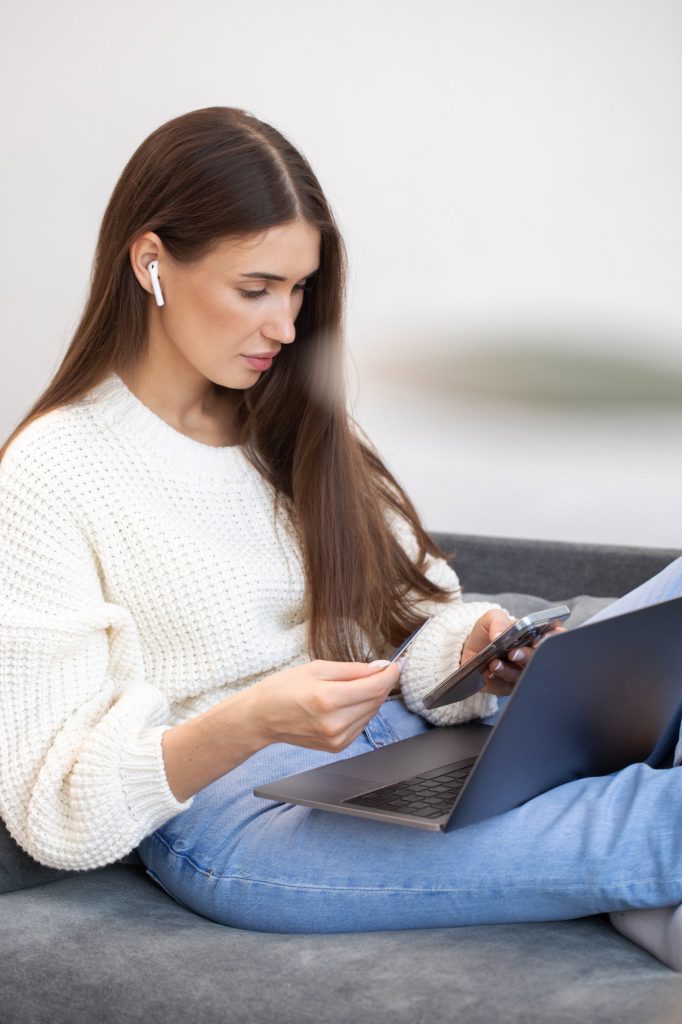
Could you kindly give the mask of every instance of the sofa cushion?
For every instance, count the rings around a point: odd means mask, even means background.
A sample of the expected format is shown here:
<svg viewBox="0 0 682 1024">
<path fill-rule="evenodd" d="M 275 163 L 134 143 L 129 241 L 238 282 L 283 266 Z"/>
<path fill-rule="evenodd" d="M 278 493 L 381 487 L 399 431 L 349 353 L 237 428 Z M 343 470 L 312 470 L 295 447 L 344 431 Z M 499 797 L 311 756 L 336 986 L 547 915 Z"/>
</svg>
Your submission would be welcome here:
<svg viewBox="0 0 682 1024">
<path fill-rule="evenodd" d="M 488 1024 L 500 1020 L 508 1024 L 677 1024 L 682 1002 L 682 977 L 616 932 L 604 915 L 571 921 L 331 934 L 281 934 L 248 931 L 217 924 L 180 906 L 138 868 L 118 866 L 0 897 L 0 1017 L 5 1024 L 146 1024 L 177 1019 L 212 1024 L 333 1024 L 368 1019 L 374 1024 Z"/>
<path fill-rule="evenodd" d="M 10 834 L 4 822 L 0 818 L 0 894 L 7 893 L 42 884 L 84 874 L 82 871 L 66 870 L 48 867 L 36 861 L 17 844 Z M 130 853 L 115 863 L 126 864 L 142 864 L 136 850 Z"/>
<path fill-rule="evenodd" d="M 42 865 L 29 856 L 14 840 L 8 831 L 4 822 L 0 819 L 0 894 L 10 892 L 59 879 L 73 876 L 76 872 L 68 872 Z"/>
<path fill-rule="evenodd" d="M 612 603 L 617 598 L 607 597 L 596 597 L 588 595 L 580 595 L 575 597 L 552 601 L 537 596 L 508 592 L 493 595 L 470 592 L 464 592 L 464 601 L 496 601 L 513 616 L 518 618 L 529 612 L 564 604 L 571 609 L 571 614 L 564 624 L 567 629 L 580 625 L 592 616 Z"/>
</svg>

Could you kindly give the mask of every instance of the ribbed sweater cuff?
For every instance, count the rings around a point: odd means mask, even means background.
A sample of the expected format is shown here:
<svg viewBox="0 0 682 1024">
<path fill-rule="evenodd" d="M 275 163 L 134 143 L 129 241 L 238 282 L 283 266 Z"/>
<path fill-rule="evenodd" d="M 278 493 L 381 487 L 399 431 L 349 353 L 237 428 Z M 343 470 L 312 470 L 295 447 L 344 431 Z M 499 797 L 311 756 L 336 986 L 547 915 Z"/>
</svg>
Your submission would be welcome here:
<svg viewBox="0 0 682 1024">
<path fill-rule="evenodd" d="M 135 747 L 122 750 L 120 764 L 122 788 L 131 813 L 144 826 L 144 834 L 148 835 L 177 814 L 189 808 L 195 800 L 193 796 L 182 802 L 176 799 L 169 786 L 163 757 L 162 734 L 170 728 L 168 724 L 146 727 L 137 735 Z"/>
<path fill-rule="evenodd" d="M 457 669 L 460 664 L 463 646 L 475 621 L 486 612 L 501 605 L 494 602 L 473 601 L 459 603 L 436 609 L 434 621 L 425 627 L 424 634 L 429 631 L 420 644 L 420 638 L 416 639 L 408 658 L 401 682 L 403 697 L 407 707 L 436 725 L 454 725 L 493 714 L 498 708 L 497 696 L 481 691 L 462 701 L 428 710 L 423 707 L 423 697 Z"/>
<path fill-rule="evenodd" d="M 481 691 L 464 700 L 430 711 L 430 720 L 442 725 L 450 725 L 468 721 L 474 718 L 485 718 L 499 709 L 496 695 Z M 460 666 L 464 644 L 475 621 L 492 608 L 500 608 L 500 605 L 490 602 L 465 602 L 464 606 L 468 615 L 468 619 L 461 630 L 450 632 L 442 648 L 442 658 L 441 681 Z"/>
</svg>

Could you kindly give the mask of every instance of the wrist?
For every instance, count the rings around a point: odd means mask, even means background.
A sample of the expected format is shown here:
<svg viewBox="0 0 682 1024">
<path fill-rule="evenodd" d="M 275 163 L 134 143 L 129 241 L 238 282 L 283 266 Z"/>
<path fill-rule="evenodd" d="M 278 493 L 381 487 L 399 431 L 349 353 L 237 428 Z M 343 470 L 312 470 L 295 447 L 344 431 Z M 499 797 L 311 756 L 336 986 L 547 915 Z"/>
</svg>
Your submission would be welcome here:
<svg viewBox="0 0 682 1024">
<path fill-rule="evenodd" d="M 234 730 L 237 723 L 239 736 L 239 745 L 245 758 L 273 742 L 262 712 L 261 691 L 256 683 L 227 697 L 211 710 L 215 713 L 218 732 L 222 733 L 221 725 L 224 721 L 226 727 L 224 734 L 228 743 L 234 746 Z"/>
<path fill-rule="evenodd" d="M 261 749 L 277 741 L 268 713 L 268 705 L 267 698 L 260 683 L 256 683 L 243 692 L 245 703 L 247 707 L 247 714 L 250 727 L 251 739 L 257 750 Z"/>
<path fill-rule="evenodd" d="M 162 737 L 162 750 L 168 785 L 178 801 L 184 801 L 247 759 L 270 742 L 261 731 L 257 704 L 253 700 L 249 689 L 232 694 L 213 707 L 189 720 L 166 729 Z"/>
</svg>

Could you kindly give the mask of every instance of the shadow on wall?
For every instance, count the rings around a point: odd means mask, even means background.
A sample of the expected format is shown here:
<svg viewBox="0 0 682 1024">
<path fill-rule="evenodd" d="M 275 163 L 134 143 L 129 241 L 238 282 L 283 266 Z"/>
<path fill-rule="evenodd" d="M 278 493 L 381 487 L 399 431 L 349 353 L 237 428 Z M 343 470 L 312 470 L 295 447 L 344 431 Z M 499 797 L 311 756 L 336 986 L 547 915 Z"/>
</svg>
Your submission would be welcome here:
<svg viewBox="0 0 682 1024">
<path fill-rule="evenodd" d="M 379 362 L 384 382 L 392 387 L 403 385 L 443 399 L 456 395 L 522 405 L 529 410 L 563 407 L 615 413 L 649 408 L 659 413 L 682 413 L 682 366 L 666 365 L 659 356 L 655 363 L 618 350 L 616 345 L 595 344 L 592 352 L 582 341 L 581 348 L 572 347 L 566 339 L 531 338 L 515 339 L 507 335 L 498 339 L 487 336 L 481 345 L 472 344 L 472 339 L 435 338 L 409 350 L 401 348 Z"/>
</svg>

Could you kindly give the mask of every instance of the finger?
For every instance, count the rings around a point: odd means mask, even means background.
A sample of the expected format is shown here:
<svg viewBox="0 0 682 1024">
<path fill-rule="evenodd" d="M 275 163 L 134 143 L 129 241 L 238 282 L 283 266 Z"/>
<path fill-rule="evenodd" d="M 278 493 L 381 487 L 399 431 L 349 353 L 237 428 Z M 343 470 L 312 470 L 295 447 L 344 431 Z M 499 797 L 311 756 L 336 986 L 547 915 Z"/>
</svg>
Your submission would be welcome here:
<svg viewBox="0 0 682 1024">
<path fill-rule="evenodd" d="M 561 626 L 557 626 L 547 631 L 541 636 L 537 638 L 533 642 L 531 646 L 535 648 L 539 647 L 542 642 L 548 637 L 554 635 L 565 632 L 567 631 L 566 627 Z"/>
<path fill-rule="evenodd" d="M 562 626 L 555 626 L 544 635 L 547 636 L 562 633 L 567 631 L 567 628 Z M 538 639 L 544 639 L 542 637 Z"/>
<path fill-rule="evenodd" d="M 507 696 L 511 694 L 514 688 L 513 684 L 507 683 L 502 680 L 495 679 L 488 679 L 486 675 L 486 682 L 481 692 L 491 693 L 497 696 Z"/>
<path fill-rule="evenodd" d="M 346 743 L 350 742 L 360 734 L 368 723 L 374 716 L 380 708 L 383 702 L 382 700 L 375 700 L 362 703 L 353 707 L 352 717 L 349 717 L 348 712 L 343 716 L 339 716 L 337 733 L 346 737 Z"/>
<path fill-rule="evenodd" d="M 394 663 L 379 672 L 374 672 L 372 676 L 361 679 L 348 680 L 340 686 L 331 689 L 332 682 L 328 691 L 336 706 L 341 707 L 353 706 L 372 701 L 383 701 L 391 690 L 397 685 L 401 674 L 398 665 Z"/>
<path fill-rule="evenodd" d="M 354 735 L 358 735 L 381 708 L 383 701 L 380 701 L 365 707 L 363 712 L 354 717 L 348 728 Z"/>
<path fill-rule="evenodd" d="M 338 662 L 323 660 L 318 660 L 316 673 L 318 678 L 332 680 L 353 680 L 370 676 L 384 671 L 389 667 L 393 667 L 394 663 L 388 663 L 383 659 L 373 663 L 357 662 Z"/>
<path fill-rule="evenodd" d="M 507 660 L 511 662 L 520 668 L 524 667 L 532 656 L 533 652 L 533 648 L 532 645 L 523 645 L 515 648 L 507 653 L 506 656 Z"/>
<path fill-rule="evenodd" d="M 494 640 L 509 628 L 512 623 L 516 620 L 502 609 L 494 609 L 488 613 L 489 617 L 488 622 L 488 634 L 490 640 Z"/>
<path fill-rule="evenodd" d="M 489 680 L 497 679 L 508 683 L 513 684 L 517 681 L 521 673 L 519 669 L 508 663 L 495 658 L 488 666 L 485 674 Z"/>
<path fill-rule="evenodd" d="M 506 630 L 515 620 L 502 609 L 491 609 L 475 621 L 467 642 L 467 649 L 474 653 L 478 652 L 488 645 L 492 639 Z"/>
<path fill-rule="evenodd" d="M 344 750 L 356 739 L 362 734 L 368 721 L 364 720 L 354 724 L 352 728 L 347 731 L 341 749 Z"/>
</svg>

